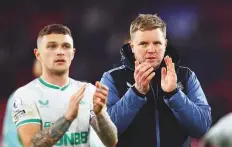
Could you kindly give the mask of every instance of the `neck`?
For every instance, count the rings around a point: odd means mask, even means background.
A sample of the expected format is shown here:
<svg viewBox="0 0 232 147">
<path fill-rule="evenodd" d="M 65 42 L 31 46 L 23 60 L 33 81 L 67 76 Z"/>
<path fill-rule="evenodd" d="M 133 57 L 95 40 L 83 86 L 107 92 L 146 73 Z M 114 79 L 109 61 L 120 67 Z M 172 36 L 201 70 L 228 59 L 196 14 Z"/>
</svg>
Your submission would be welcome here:
<svg viewBox="0 0 232 147">
<path fill-rule="evenodd" d="M 154 68 L 154 71 L 158 70 L 160 66 L 160 64 L 157 66 L 152 68 Z"/>
<path fill-rule="evenodd" d="M 61 87 L 67 84 L 69 79 L 68 74 L 69 76 L 68 72 L 69 73 L 68 71 L 63 74 L 57 74 L 50 72 L 45 72 L 45 70 L 41 76 L 41 78 L 45 80 L 47 82 L 51 84 L 56 85 Z"/>
</svg>

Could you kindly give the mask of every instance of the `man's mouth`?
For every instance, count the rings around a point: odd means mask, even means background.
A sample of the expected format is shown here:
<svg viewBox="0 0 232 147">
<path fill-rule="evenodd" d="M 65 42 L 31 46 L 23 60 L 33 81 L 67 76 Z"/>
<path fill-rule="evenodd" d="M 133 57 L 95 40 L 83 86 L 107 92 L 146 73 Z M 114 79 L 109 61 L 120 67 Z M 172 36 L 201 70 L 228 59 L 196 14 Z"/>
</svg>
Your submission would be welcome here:
<svg viewBox="0 0 232 147">
<path fill-rule="evenodd" d="M 62 63 L 67 62 L 63 59 L 59 59 L 54 62 L 58 63 Z"/>
<path fill-rule="evenodd" d="M 147 58 L 146 59 L 152 60 L 156 59 L 156 57 L 149 57 Z"/>
</svg>

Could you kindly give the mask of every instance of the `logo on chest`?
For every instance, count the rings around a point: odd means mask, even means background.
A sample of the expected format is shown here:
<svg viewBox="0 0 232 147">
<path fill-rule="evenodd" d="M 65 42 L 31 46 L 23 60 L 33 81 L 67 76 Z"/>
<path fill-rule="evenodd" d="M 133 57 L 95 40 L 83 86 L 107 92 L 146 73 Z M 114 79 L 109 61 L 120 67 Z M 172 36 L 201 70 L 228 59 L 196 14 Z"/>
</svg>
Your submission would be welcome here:
<svg viewBox="0 0 232 147">
<path fill-rule="evenodd" d="M 38 100 L 40 108 L 41 107 L 48 107 L 49 105 L 49 100 Z"/>
<path fill-rule="evenodd" d="M 128 82 L 126 82 L 127 88 L 128 89 L 133 87 L 134 85 Z"/>
<path fill-rule="evenodd" d="M 179 81 L 177 84 L 177 88 L 181 89 L 179 90 L 184 90 L 184 88 L 183 84 Z"/>
</svg>

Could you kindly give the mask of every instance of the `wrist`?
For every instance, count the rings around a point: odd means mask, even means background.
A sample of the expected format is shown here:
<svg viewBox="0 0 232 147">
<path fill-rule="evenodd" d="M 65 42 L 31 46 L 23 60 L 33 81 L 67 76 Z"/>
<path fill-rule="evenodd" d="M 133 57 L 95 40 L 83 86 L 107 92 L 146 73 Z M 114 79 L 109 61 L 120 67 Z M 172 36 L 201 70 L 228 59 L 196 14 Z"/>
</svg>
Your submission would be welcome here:
<svg viewBox="0 0 232 147">
<path fill-rule="evenodd" d="M 100 111 L 96 112 L 94 111 L 95 116 L 97 116 L 101 115 L 103 111 L 102 112 L 103 109 L 103 107 Z"/>
<path fill-rule="evenodd" d="M 132 88 L 132 89 L 135 93 L 137 96 L 144 98 L 146 95 L 138 91 L 134 85 Z"/>
<path fill-rule="evenodd" d="M 140 95 L 146 95 L 147 92 L 145 92 L 143 87 L 138 85 L 136 82 L 133 87 L 134 87 L 135 92 L 136 92 Z"/>
<path fill-rule="evenodd" d="M 176 87 L 175 89 L 169 92 L 166 92 L 166 98 L 169 99 L 178 92 L 178 89 Z"/>
<path fill-rule="evenodd" d="M 64 117 L 67 121 L 72 122 L 75 118 L 70 116 L 66 114 L 65 113 Z"/>
<path fill-rule="evenodd" d="M 102 116 L 103 114 L 103 112 L 101 111 L 97 113 L 94 112 L 96 117 Z"/>
</svg>

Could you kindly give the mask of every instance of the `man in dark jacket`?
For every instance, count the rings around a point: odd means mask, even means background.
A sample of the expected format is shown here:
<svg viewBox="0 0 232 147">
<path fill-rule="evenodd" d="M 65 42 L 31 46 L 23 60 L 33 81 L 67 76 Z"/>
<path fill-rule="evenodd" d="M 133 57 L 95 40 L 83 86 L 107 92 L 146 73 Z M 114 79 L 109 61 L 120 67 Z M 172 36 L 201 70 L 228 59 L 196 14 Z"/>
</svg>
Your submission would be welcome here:
<svg viewBox="0 0 232 147">
<path fill-rule="evenodd" d="M 188 68 L 175 65 L 173 59 L 166 48 L 167 44 L 166 35 L 166 24 L 161 18 L 156 15 L 146 14 L 140 14 L 132 23 L 130 27 L 130 32 L 131 42 L 123 46 L 121 51 L 122 57 L 122 66 L 116 68 L 104 73 L 101 82 L 108 86 L 109 92 L 107 106 L 108 112 L 112 120 L 117 125 L 119 136 L 117 147 L 182 147 L 190 146 L 190 137 L 202 137 L 207 131 L 211 124 L 211 109 L 207 102 L 206 98 L 195 73 Z"/>
</svg>

